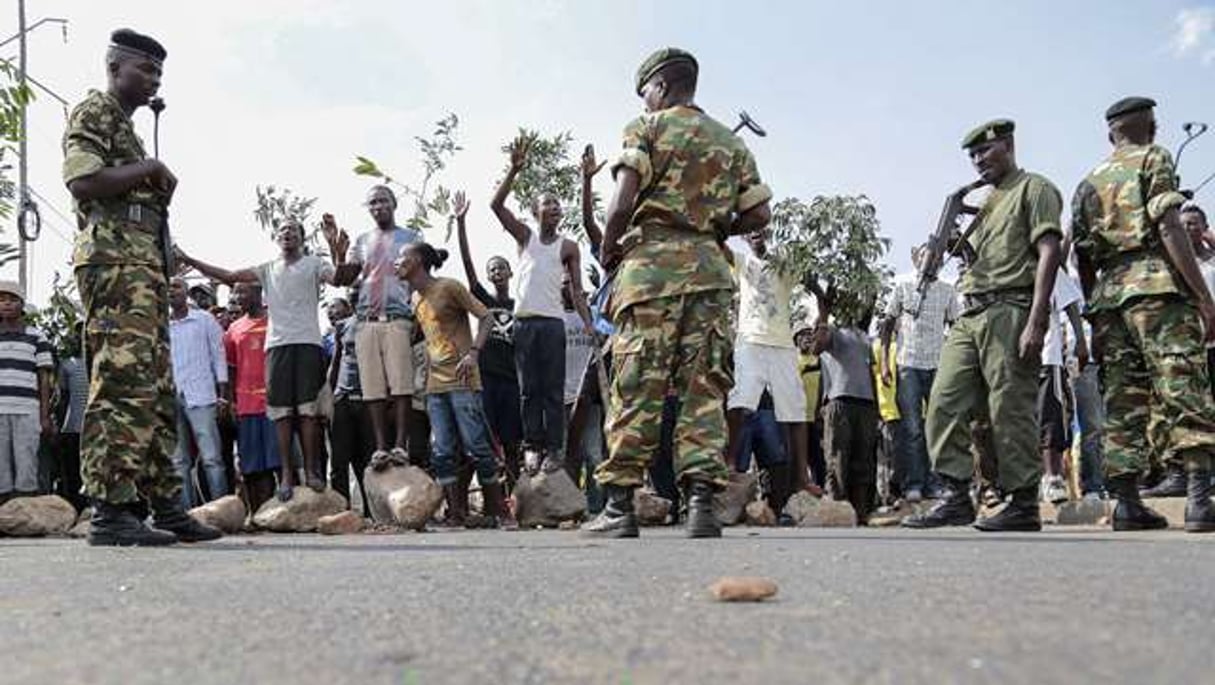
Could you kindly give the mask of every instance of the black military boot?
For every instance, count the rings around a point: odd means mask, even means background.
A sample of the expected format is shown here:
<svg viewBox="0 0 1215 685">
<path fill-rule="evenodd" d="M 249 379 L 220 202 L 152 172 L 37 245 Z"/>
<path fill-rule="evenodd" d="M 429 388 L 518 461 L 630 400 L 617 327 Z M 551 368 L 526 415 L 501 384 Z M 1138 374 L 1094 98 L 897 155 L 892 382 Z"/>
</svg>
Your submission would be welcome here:
<svg viewBox="0 0 1215 685">
<path fill-rule="evenodd" d="M 1207 469 L 1191 469 L 1188 474 L 1188 485 L 1184 527 L 1187 532 L 1215 532 L 1215 504 L 1211 501 L 1213 488 L 1211 477 L 1212 473 Z"/>
<path fill-rule="evenodd" d="M 446 505 L 446 510 L 444 522 L 447 526 L 461 528 L 465 526 L 468 520 L 468 504 L 467 492 L 458 481 L 442 486 Z"/>
<path fill-rule="evenodd" d="M 94 546 L 163 546 L 178 543 L 178 538 L 174 533 L 150 528 L 126 506 L 111 504 L 95 500 L 90 530 L 87 540 L 88 544 Z"/>
<path fill-rule="evenodd" d="M 691 538 L 713 538 L 722 536 L 722 528 L 714 513 L 713 506 L 713 485 L 703 481 L 692 481 L 687 487 L 687 507 L 688 515 L 686 527 L 687 536 Z"/>
<path fill-rule="evenodd" d="M 1035 486 L 1013 491 L 1008 504 L 996 514 L 979 520 L 973 525 L 976 529 L 986 532 L 1036 532 L 1042 529 L 1039 506 L 1038 488 Z"/>
<path fill-rule="evenodd" d="M 1113 531 L 1130 531 L 1163 529 L 1168 527 L 1167 519 L 1143 503 L 1138 489 L 1139 473 L 1129 473 L 1110 478 L 1107 484 L 1108 491 L 1118 500 L 1111 517 Z"/>
<path fill-rule="evenodd" d="M 955 480 L 943 475 L 939 475 L 943 490 L 942 496 L 933 507 L 924 513 L 909 516 L 900 521 L 903 528 L 925 529 L 949 526 L 965 526 L 974 522 L 976 515 L 974 504 L 970 496 L 969 482 Z"/>
<path fill-rule="evenodd" d="M 1187 495 L 1187 477 L 1184 465 L 1173 463 L 1169 463 L 1164 477 L 1153 487 L 1145 490 L 1140 493 L 1142 497 L 1153 498 L 1164 498 L 1183 497 Z"/>
<path fill-rule="evenodd" d="M 613 485 L 605 485 L 604 490 L 607 501 L 604 508 L 595 518 L 581 526 L 581 531 L 587 536 L 605 538 L 636 538 L 640 535 L 633 503 L 633 488 Z"/>
<path fill-rule="evenodd" d="M 189 543 L 213 540 L 223 537 L 223 533 L 218 529 L 202 523 L 188 514 L 176 498 L 169 499 L 156 499 L 152 500 L 153 526 L 157 529 L 173 533 L 180 541 Z"/>
</svg>

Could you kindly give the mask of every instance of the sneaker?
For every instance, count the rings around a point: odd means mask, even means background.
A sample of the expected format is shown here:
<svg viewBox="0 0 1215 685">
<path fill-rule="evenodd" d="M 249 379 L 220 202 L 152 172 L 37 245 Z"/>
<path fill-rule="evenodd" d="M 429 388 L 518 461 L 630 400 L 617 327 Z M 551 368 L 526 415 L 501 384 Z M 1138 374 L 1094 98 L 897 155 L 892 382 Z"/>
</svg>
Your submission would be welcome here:
<svg viewBox="0 0 1215 685">
<path fill-rule="evenodd" d="M 1056 475 L 1051 476 L 1045 476 L 1042 481 L 1041 492 L 1041 497 L 1042 501 L 1057 505 L 1067 501 L 1069 496 L 1066 484 L 1062 476 Z"/>
</svg>

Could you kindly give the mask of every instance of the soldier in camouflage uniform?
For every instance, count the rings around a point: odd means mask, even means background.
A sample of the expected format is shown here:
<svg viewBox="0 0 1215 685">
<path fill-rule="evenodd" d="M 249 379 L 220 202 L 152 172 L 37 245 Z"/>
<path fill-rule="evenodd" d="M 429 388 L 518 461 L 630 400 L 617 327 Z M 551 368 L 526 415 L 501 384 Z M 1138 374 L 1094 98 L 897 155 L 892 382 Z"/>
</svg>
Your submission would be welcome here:
<svg viewBox="0 0 1215 685">
<path fill-rule="evenodd" d="M 161 223 L 177 180 L 164 164 L 147 158 L 130 116 L 157 93 L 165 49 L 153 39 L 125 29 L 113 32 L 106 60 L 109 86 L 107 92 L 93 91 L 71 113 L 63 141 L 63 178 L 74 199 L 79 228 L 72 261 L 85 312 L 85 343 L 91 381 L 81 440 L 81 467 L 85 492 L 94 502 L 90 545 L 160 545 L 218 538 L 221 532 L 191 519 L 180 506 L 181 483 L 170 457 L 175 447 L 175 406 L 168 333 L 168 288 Z M 149 528 L 136 514 L 141 496 L 151 504 L 155 528 Z"/>
<path fill-rule="evenodd" d="M 990 417 L 999 491 L 1009 494 L 1010 501 L 1001 511 L 974 524 L 982 531 L 1040 531 L 1038 492 L 1042 466 L 1038 451 L 1035 409 L 1042 344 L 1048 324 L 1049 303 L 1061 255 L 1061 194 L 1047 178 L 1021 170 L 1016 164 L 1012 121 L 1001 119 L 986 123 L 966 135 L 962 144 L 982 179 L 994 187 L 978 214 L 969 242 L 976 256 L 959 283 L 964 302 L 963 313 L 952 327 L 942 351 L 939 368 L 930 396 L 926 422 L 926 438 L 935 469 L 946 489 L 946 496 L 928 512 L 903 520 L 903 526 L 919 528 L 970 524 L 976 516 L 968 488 L 975 468 L 971 451 L 971 420 L 985 414 Z"/>
<path fill-rule="evenodd" d="M 1118 101 L 1105 112 L 1114 151 L 1080 183 L 1073 200 L 1073 239 L 1093 329 L 1094 350 L 1103 373 L 1106 410 L 1104 441 L 1108 488 L 1119 500 L 1112 517 L 1113 530 L 1141 530 L 1167 527 L 1167 520 L 1141 503 L 1137 485 L 1150 447 L 1147 439 L 1153 419 L 1164 424 L 1156 432 L 1168 442 L 1155 448 L 1184 459 L 1188 475 L 1185 526 L 1189 532 L 1215 532 L 1215 511 L 1211 499 L 1211 472 L 1215 455 L 1215 407 L 1207 381 L 1204 342 L 1215 340 L 1215 306 L 1177 213 L 1183 202 L 1170 152 L 1153 143 L 1156 130 L 1152 99 L 1133 97 Z"/>
<path fill-rule="evenodd" d="M 728 234 L 747 234 L 768 224 L 771 192 L 761 183 L 755 161 L 740 139 L 693 104 L 699 67 L 692 54 L 671 47 L 652 54 L 638 70 L 636 88 L 648 111 L 625 127 L 623 153 L 612 169 L 617 186 L 609 207 L 602 251 L 604 262 L 618 269 L 609 308 L 616 330 L 612 346 L 614 372 L 607 421 L 608 456 L 595 474 L 609 501 L 600 515 L 582 528 L 592 535 L 636 538 L 638 531 L 632 503 L 633 490 L 641 485 L 650 455 L 658 449 L 664 398 L 669 384 L 679 396 L 675 430 L 675 464 L 688 500 L 688 532 L 691 537 L 718 537 L 722 532 L 712 513 L 712 493 L 728 481 L 722 456 L 726 442 L 723 403 L 733 379 L 729 363 L 732 335 L 728 328 L 733 281 L 719 242 Z"/>
</svg>

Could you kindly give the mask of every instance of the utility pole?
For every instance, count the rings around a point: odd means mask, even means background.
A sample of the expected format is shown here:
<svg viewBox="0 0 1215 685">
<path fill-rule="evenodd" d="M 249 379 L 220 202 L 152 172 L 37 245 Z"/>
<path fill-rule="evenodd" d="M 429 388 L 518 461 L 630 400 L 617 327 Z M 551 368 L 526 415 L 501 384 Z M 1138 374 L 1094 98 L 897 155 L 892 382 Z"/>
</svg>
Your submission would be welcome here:
<svg viewBox="0 0 1215 685">
<path fill-rule="evenodd" d="M 41 222 L 36 205 L 30 198 L 28 182 L 27 143 L 28 120 L 27 113 L 28 103 L 23 100 L 20 107 L 19 172 L 17 196 L 17 221 L 19 268 L 19 283 L 28 292 L 28 254 L 27 243 L 36 239 L 41 227 Z M 25 90 L 30 82 L 47 92 L 64 105 L 66 114 L 66 100 L 27 75 L 27 34 L 45 23 L 60 24 L 65 43 L 67 39 L 67 20 L 62 18 L 45 17 L 28 26 L 26 22 L 25 0 L 18 0 L 18 33 L 0 43 L 0 48 L 15 40 L 19 41 L 18 79 L 20 87 Z M 37 227 L 31 238 L 26 229 L 26 220 L 31 214 Z"/>
<path fill-rule="evenodd" d="M 28 293 L 28 285 L 27 244 L 24 228 L 21 224 L 25 216 L 25 210 L 28 200 L 27 127 L 27 104 L 23 101 L 21 105 L 19 151 L 19 176 L 17 202 L 19 261 L 19 281 L 22 291 Z M 22 89 L 26 88 L 27 50 L 25 0 L 18 0 L 19 58 L 19 84 Z"/>
</svg>

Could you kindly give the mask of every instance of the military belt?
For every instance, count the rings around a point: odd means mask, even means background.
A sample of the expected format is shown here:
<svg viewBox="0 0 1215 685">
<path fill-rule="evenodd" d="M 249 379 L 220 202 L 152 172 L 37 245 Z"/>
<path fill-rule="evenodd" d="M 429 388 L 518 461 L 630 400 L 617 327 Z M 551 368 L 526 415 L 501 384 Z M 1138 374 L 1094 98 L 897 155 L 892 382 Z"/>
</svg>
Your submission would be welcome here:
<svg viewBox="0 0 1215 685">
<path fill-rule="evenodd" d="M 991 306 L 998 303 L 1010 304 L 1021 307 L 1031 307 L 1033 298 L 1033 288 L 1010 288 L 980 293 L 963 295 L 963 316 L 980 313 Z"/>
<path fill-rule="evenodd" d="M 89 214 L 88 219 L 89 223 L 99 223 L 105 220 L 110 220 L 127 224 L 134 224 L 146 229 L 152 233 L 158 233 L 164 217 L 159 209 L 144 205 L 131 203 L 93 209 Z"/>
</svg>

